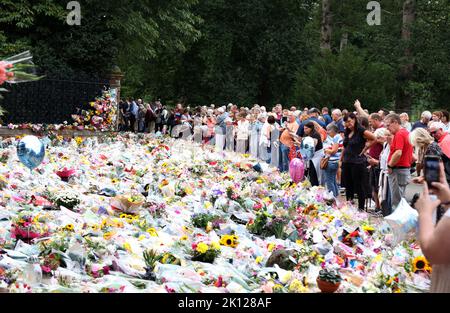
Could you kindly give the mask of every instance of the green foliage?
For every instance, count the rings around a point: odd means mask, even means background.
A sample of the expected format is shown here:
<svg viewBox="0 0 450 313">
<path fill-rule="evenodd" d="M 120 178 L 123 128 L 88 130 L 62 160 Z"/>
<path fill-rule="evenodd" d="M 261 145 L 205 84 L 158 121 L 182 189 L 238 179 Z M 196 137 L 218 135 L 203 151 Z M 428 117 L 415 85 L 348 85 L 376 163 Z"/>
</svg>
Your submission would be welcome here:
<svg viewBox="0 0 450 313">
<path fill-rule="evenodd" d="M 324 269 L 319 272 L 319 279 L 323 281 L 329 282 L 333 284 L 337 284 L 341 282 L 342 280 L 342 278 L 339 273 L 335 270 L 332 270 Z"/>
<path fill-rule="evenodd" d="M 308 105 L 313 105 L 337 107 L 342 108 L 351 108 L 355 99 L 359 97 L 360 99 L 369 110 L 375 110 L 381 107 L 387 107 L 393 100 L 392 96 L 395 74 L 393 70 L 389 65 L 378 62 L 372 61 L 366 57 L 359 50 L 349 47 L 341 53 L 337 55 L 333 54 L 329 54 L 316 58 L 311 66 L 299 74 L 296 92 L 296 96 L 299 102 Z"/>
<path fill-rule="evenodd" d="M 118 65 L 124 73 L 122 97 L 138 97 L 150 100 L 161 97 L 166 104 L 179 101 L 192 105 L 235 103 L 248 106 L 257 103 L 270 107 L 279 102 L 285 105 L 350 107 L 358 97 L 369 110 L 392 106 L 400 90 L 412 96 L 413 108 L 409 113 L 415 114 L 424 108 L 446 108 L 450 99 L 450 78 L 448 71 L 450 64 L 450 5 L 448 1 L 416 1 L 416 20 L 412 28 L 412 40 L 406 43 L 401 41 L 403 0 L 381 1 L 382 17 L 380 26 L 369 26 L 366 21 L 368 0 L 332 1 L 332 54 L 321 55 L 319 48 L 322 12 L 320 0 L 111 0 L 107 1 L 81 0 L 82 26 L 67 26 L 67 1 L 49 0 L 1 0 L 0 5 L 0 59 L 30 49 L 40 74 L 53 78 L 84 80 L 106 78 L 113 65 Z M 413 78 L 403 82 L 400 72 L 403 66 L 410 63 L 414 65 Z M 411 48 L 412 57 L 405 57 L 405 47 Z M 347 36 L 349 44 L 341 46 L 342 39 Z"/>
</svg>

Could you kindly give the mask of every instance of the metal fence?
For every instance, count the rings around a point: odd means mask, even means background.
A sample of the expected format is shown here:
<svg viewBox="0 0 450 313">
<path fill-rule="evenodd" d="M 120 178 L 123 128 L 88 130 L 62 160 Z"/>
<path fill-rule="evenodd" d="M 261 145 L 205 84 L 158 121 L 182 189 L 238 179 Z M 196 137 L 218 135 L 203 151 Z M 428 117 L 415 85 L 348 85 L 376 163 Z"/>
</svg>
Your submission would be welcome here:
<svg viewBox="0 0 450 313">
<path fill-rule="evenodd" d="M 3 94 L 4 98 L 0 104 L 7 112 L 2 118 L 4 124 L 11 123 L 61 123 L 65 121 L 72 122 L 71 115 L 77 113 L 77 108 L 89 108 L 89 103 L 102 94 L 103 87 L 108 86 L 108 81 L 90 81 L 62 80 L 45 78 L 35 82 L 16 84 L 6 84 L 4 87 L 10 91 Z"/>
</svg>

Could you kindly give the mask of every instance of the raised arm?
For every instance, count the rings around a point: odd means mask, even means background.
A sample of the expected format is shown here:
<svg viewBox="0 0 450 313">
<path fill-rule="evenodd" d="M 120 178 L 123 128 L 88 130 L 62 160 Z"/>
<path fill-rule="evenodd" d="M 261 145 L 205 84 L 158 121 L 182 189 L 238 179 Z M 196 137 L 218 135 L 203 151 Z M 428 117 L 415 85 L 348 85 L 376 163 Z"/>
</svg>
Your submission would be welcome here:
<svg viewBox="0 0 450 313">
<path fill-rule="evenodd" d="M 354 106 L 359 116 L 369 118 L 369 114 L 365 112 L 361 105 L 360 101 L 358 100 L 356 100 L 354 104 Z"/>
</svg>

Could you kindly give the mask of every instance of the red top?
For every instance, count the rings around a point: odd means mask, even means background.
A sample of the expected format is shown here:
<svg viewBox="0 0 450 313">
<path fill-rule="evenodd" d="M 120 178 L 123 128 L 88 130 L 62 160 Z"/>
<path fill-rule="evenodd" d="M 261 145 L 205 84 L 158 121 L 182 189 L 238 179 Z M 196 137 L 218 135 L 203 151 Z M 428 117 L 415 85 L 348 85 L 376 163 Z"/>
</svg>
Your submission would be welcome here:
<svg viewBox="0 0 450 313">
<path fill-rule="evenodd" d="M 402 156 L 394 167 L 410 167 L 412 163 L 413 148 L 409 141 L 409 133 L 405 128 L 401 128 L 395 135 L 390 146 L 390 154 L 388 159 L 390 163 L 393 154 L 395 151 L 400 150 L 402 151 Z"/>
<path fill-rule="evenodd" d="M 381 153 L 383 149 L 383 145 L 379 143 L 375 143 L 370 149 L 368 154 L 373 158 L 377 160 L 379 160 Z"/>
</svg>

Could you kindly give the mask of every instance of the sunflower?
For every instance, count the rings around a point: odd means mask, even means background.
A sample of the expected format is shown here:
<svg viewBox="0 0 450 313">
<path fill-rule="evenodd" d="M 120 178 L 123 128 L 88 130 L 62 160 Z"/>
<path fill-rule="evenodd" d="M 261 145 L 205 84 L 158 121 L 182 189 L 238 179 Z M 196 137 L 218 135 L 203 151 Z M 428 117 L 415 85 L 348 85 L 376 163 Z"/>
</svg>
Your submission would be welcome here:
<svg viewBox="0 0 450 313">
<path fill-rule="evenodd" d="M 155 229 L 156 228 L 150 228 L 145 232 L 149 233 L 152 237 L 157 237 L 158 235 Z"/>
<path fill-rule="evenodd" d="M 122 214 L 121 213 L 119 217 L 122 219 L 125 219 L 129 216 L 127 214 L 123 213 Z"/>
<path fill-rule="evenodd" d="M 220 244 L 229 247 L 236 248 L 238 244 L 238 237 L 235 235 L 225 235 L 221 237 Z"/>
<path fill-rule="evenodd" d="M 104 232 L 103 238 L 106 240 L 110 240 L 114 234 L 111 232 L 106 232 L 105 234 Z"/>
<path fill-rule="evenodd" d="M 73 231 L 74 229 L 74 225 L 73 224 L 69 224 L 65 226 L 65 230 L 69 231 Z"/>
<path fill-rule="evenodd" d="M 303 211 L 303 214 L 307 215 L 311 213 L 313 211 L 317 211 L 317 209 L 315 205 L 314 204 L 310 204 L 312 205 L 308 205 Z"/>
<path fill-rule="evenodd" d="M 425 257 L 423 256 L 418 256 L 420 257 L 416 257 L 413 261 L 413 272 L 422 271 L 426 269 L 429 264 Z"/>
<path fill-rule="evenodd" d="M 188 236 L 186 235 L 183 236 L 179 239 L 182 241 L 184 241 L 188 240 Z"/>
</svg>

